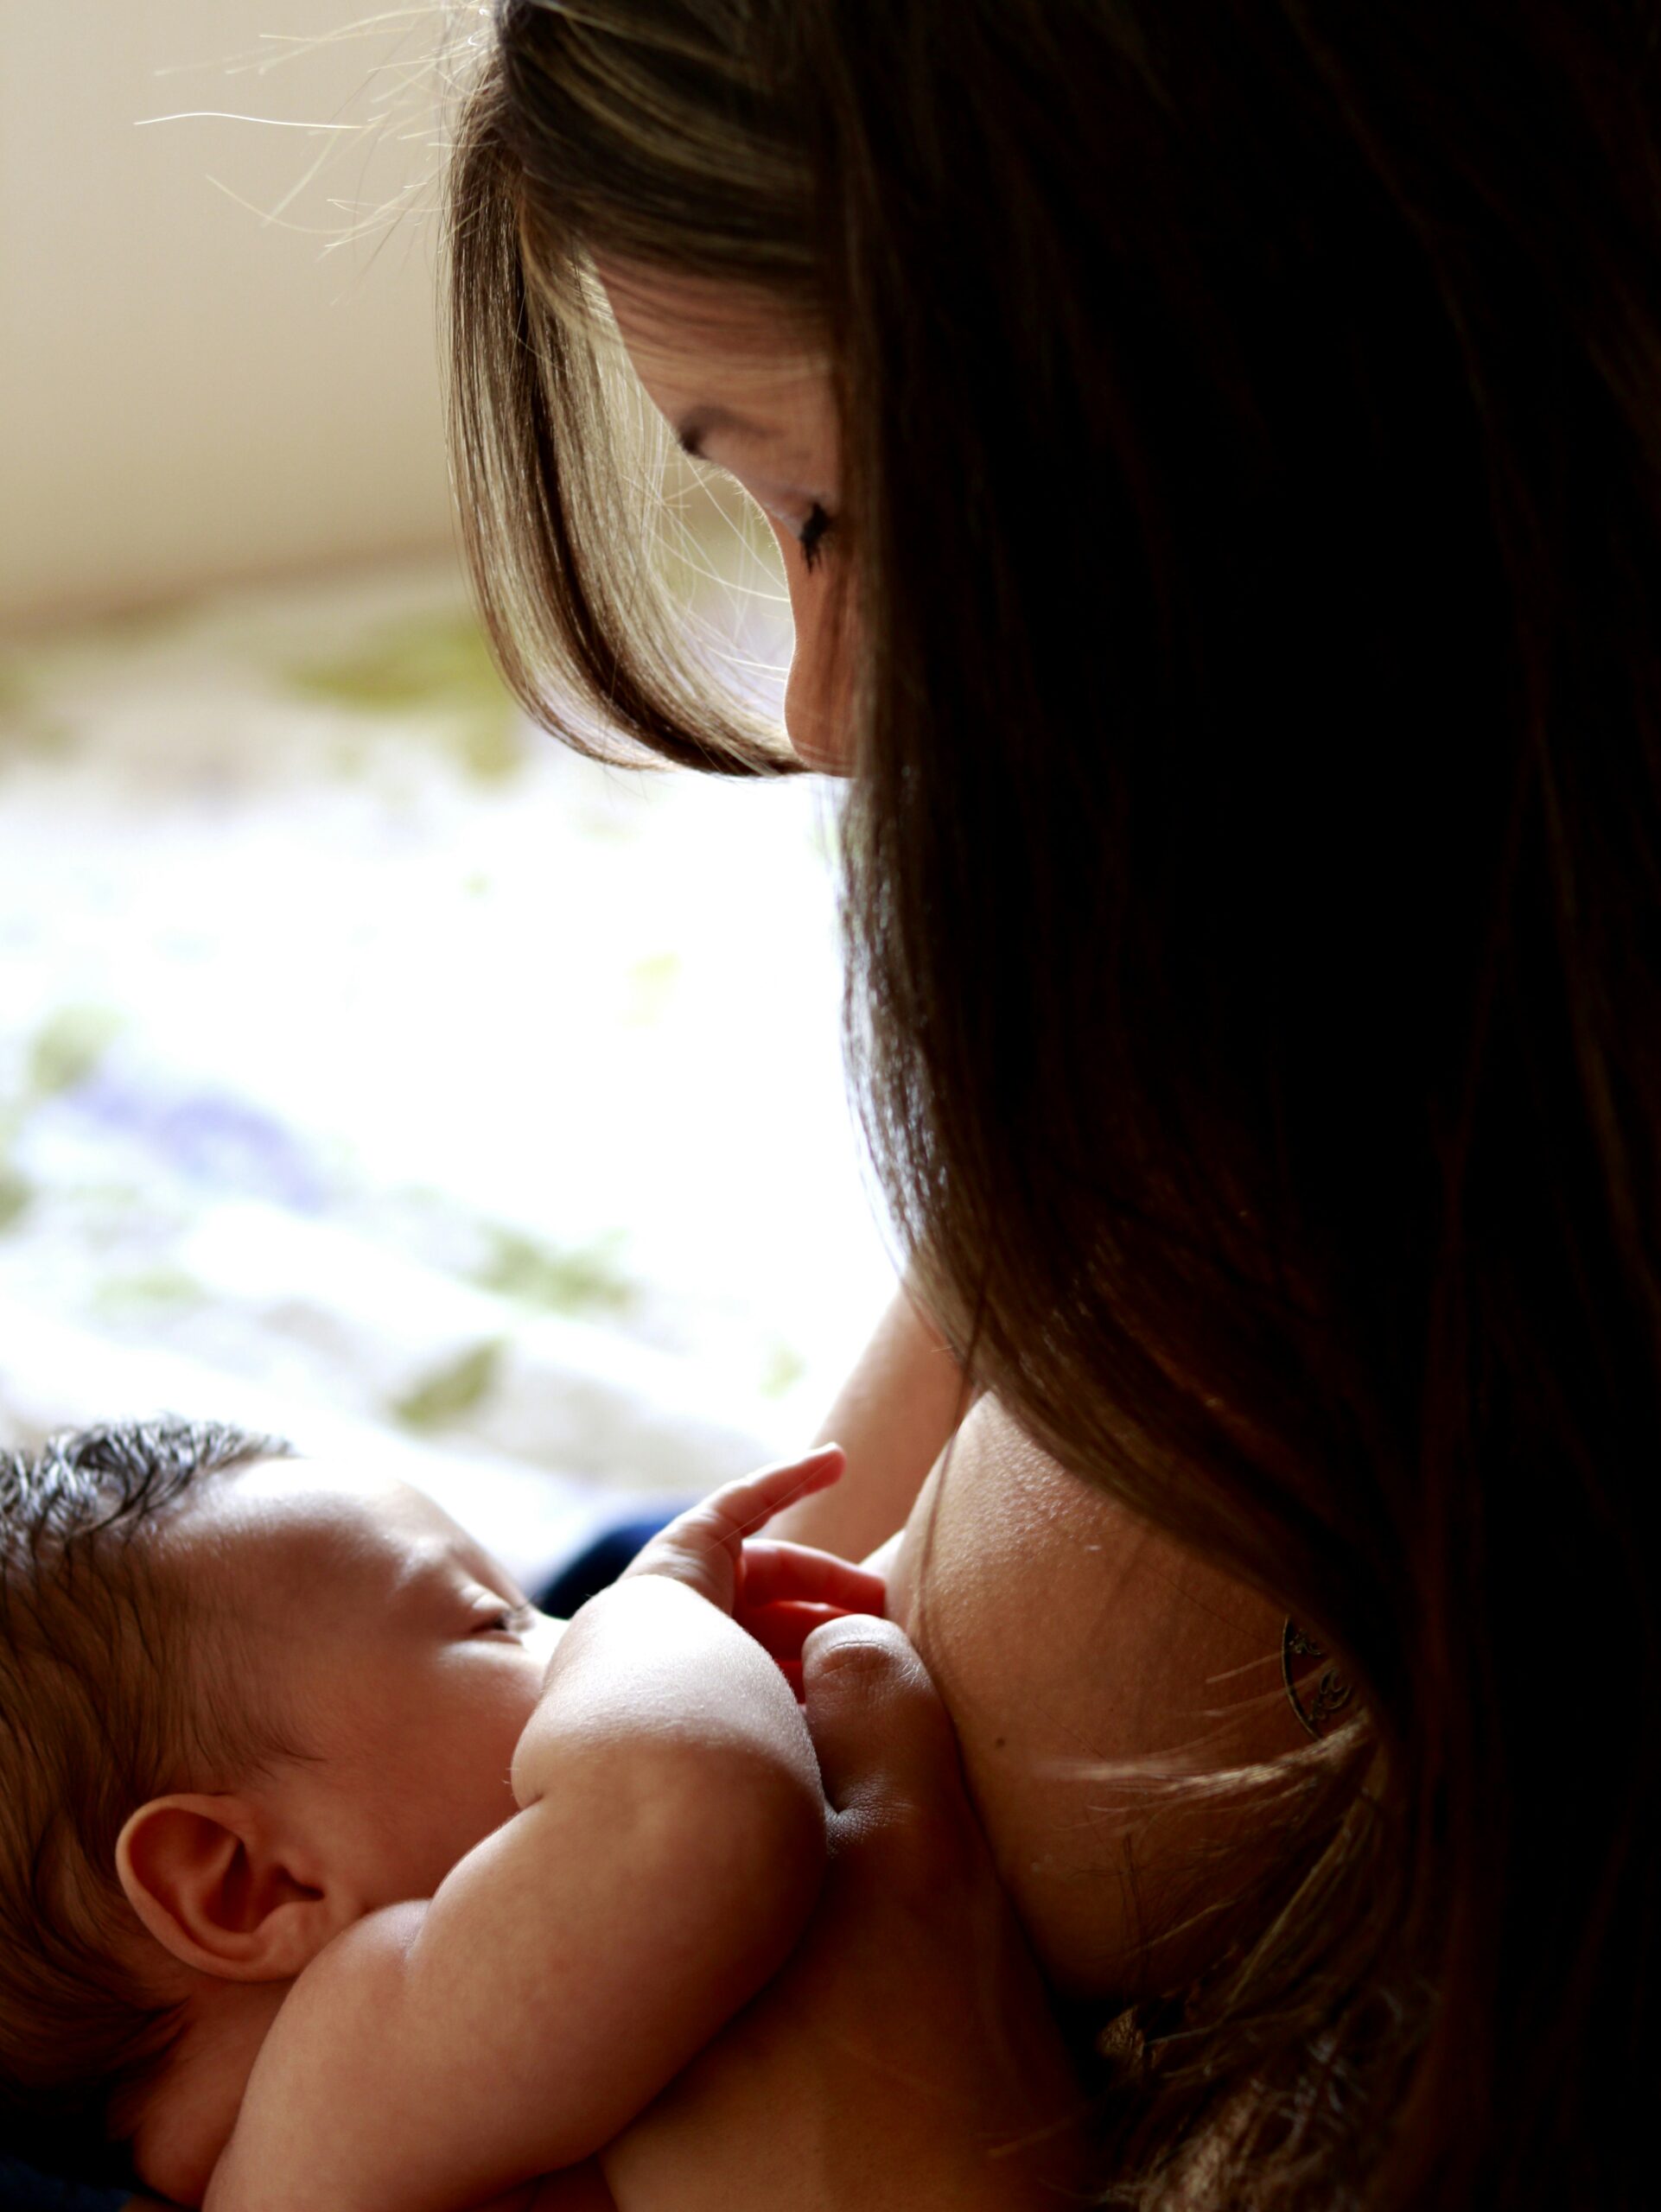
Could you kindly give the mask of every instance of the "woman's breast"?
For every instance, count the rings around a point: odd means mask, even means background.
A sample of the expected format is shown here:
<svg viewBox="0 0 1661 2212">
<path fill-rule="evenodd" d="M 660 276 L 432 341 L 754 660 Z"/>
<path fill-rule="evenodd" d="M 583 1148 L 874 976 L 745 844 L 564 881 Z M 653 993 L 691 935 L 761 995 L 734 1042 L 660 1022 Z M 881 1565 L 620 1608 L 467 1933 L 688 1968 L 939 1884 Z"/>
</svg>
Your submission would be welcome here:
<svg viewBox="0 0 1661 2212">
<path fill-rule="evenodd" d="M 1229 1900 L 1274 1840 L 1240 1805 L 1175 1803 L 1162 1780 L 1186 1769 L 1213 1770 L 1273 1758 L 1307 1740 L 1285 1697 L 1280 1674 L 1281 1616 L 1269 1605 L 1152 1531 L 1039 1451 L 994 1400 L 978 1402 L 918 1499 L 890 1568 L 890 1611 L 916 1643 L 955 1721 L 971 1794 L 1002 1874 L 1047 1973 L 1061 1989 L 1097 1998 L 1187 1982 L 1227 1938 Z"/>
</svg>

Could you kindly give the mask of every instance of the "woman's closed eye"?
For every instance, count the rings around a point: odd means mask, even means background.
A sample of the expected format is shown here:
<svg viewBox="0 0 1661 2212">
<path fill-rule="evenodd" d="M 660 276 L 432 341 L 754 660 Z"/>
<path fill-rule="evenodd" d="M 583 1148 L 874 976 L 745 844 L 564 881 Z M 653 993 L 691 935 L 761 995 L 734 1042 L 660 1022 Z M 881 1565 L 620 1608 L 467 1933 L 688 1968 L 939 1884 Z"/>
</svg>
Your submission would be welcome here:
<svg viewBox="0 0 1661 2212">
<path fill-rule="evenodd" d="M 778 528 L 795 540 L 805 569 L 811 574 L 821 561 L 825 539 L 837 526 L 837 518 L 819 499 L 809 499 L 804 515 L 794 499 L 767 496 L 748 483 L 745 487 Z"/>
</svg>

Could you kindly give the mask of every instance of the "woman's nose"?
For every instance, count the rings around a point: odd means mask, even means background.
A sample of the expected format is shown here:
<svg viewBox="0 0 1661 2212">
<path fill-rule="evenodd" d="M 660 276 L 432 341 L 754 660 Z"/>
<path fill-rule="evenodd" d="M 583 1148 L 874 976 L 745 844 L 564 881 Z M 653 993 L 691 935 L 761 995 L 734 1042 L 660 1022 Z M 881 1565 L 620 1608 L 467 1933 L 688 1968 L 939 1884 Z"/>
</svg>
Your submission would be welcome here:
<svg viewBox="0 0 1661 2212">
<path fill-rule="evenodd" d="M 784 705 L 784 718 L 792 748 L 805 765 L 822 772 L 844 777 L 852 772 L 851 672 L 843 594 L 837 589 L 834 577 L 822 570 L 806 571 L 797 547 L 786 547 L 794 641 Z"/>
</svg>

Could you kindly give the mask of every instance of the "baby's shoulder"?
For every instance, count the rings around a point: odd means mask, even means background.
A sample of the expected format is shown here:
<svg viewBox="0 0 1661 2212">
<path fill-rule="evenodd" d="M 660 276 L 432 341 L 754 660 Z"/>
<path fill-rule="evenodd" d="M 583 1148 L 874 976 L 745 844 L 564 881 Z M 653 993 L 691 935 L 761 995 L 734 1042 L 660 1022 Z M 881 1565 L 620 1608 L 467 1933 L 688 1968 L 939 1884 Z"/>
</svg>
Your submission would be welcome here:
<svg viewBox="0 0 1661 2212">
<path fill-rule="evenodd" d="M 375 1910 L 341 1931 L 298 1974 L 275 2014 L 251 2069 L 234 2128 L 203 2201 L 206 2212 L 310 2212 L 350 2171 L 373 2123 L 375 2081 L 389 2012 L 398 2004 L 407 1956 L 419 1933 L 427 1906 L 417 1901 Z"/>
<path fill-rule="evenodd" d="M 420 1899 L 382 1908 L 364 1916 L 335 1936 L 296 1977 L 277 2012 L 250 2078 L 249 2093 L 281 2081 L 319 2097 L 346 2094 L 345 2083 L 352 2071 L 354 2053 L 365 2063 L 372 2058 L 376 2027 L 385 2028 L 387 2009 L 399 2003 L 407 1965 L 430 1909 L 427 1902 Z M 359 2031 L 369 2040 L 360 2047 L 351 2039 Z"/>
</svg>

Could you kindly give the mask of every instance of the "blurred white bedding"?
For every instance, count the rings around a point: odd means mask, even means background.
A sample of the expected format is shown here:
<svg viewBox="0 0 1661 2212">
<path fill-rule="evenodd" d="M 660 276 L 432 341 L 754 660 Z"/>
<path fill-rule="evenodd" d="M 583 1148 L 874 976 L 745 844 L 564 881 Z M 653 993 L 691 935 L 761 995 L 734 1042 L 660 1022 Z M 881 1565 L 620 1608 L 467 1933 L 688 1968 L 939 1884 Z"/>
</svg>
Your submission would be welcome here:
<svg viewBox="0 0 1661 2212">
<path fill-rule="evenodd" d="M 46 638 L 0 654 L 0 1441 L 67 1422 L 169 1408 L 280 1426 L 304 1446 L 381 1452 L 412 1467 L 527 1573 L 626 1501 L 694 1491 L 806 1435 L 892 1283 L 862 1188 L 840 1073 L 829 798 L 805 782 L 759 788 L 600 770 L 521 726 L 500 694 L 449 569 L 425 569 L 221 598 L 158 618 Z"/>
</svg>

